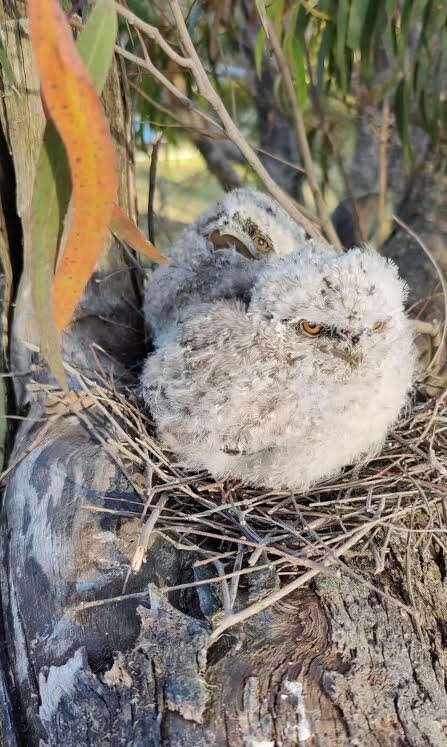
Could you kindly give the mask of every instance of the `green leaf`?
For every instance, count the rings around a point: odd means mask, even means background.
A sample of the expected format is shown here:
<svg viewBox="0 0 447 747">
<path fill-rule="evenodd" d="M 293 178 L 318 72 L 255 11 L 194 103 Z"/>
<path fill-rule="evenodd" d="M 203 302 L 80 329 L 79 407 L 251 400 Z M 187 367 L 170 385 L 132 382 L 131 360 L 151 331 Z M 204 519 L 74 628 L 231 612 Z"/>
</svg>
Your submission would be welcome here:
<svg viewBox="0 0 447 747">
<path fill-rule="evenodd" d="M 347 87 L 347 72 L 345 51 L 349 9 L 348 0 L 338 0 L 337 14 L 336 19 L 336 42 L 334 52 L 335 59 L 340 79 L 340 87 L 345 91 Z"/>
<path fill-rule="evenodd" d="M 254 56 L 255 54 L 255 67 L 257 75 L 260 79 L 262 71 L 262 63 L 263 51 L 266 38 L 266 33 L 263 27 L 261 27 L 258 33 L 255 45 Z"/>
<path fill-rule="evenodd" d="M 398 36 L 398 52 L 402 62 L 405 57 L 405 53 L 408 47 L 408 34 L 413 7 L 413 0 L 405 0 L 401 15 L 400 32 Z"/>
<path fill-rule="evenodd" d="M 53 318 L 53 283 L 55 266 L 63 219 L 67 211 L 71 192 L 70 172 L 64 146 L 52 122 L 48 121 L 45 130 L 41 149 L 37 165 L 31 208 L 31 222 L 33 241 L 31 261 L 33 293 L 36 319 L 40 337 L 41 353 L 47 360 L 53 373 L 60 383 L 66 386 L 60 345 Z M 117 23 L 113 0 L 98 0 L 90 14 L 85 27 L 79 37 L 77 44 L 81 56 L 99 93 L 102 91 L 113 56 Z"/>
<path fill-rule="evenodd" d="M 380 4 L 375 0 L 369 0 L 367 12 L 364 25 L 362 30 L 360 48 L 361 46 L 361 64 L 362 74 L 364 78 L 369 79 L 371 72 L 371 61 L 372 57 L 371 42 L 376 25 L 379 19 L 379 12 Z"/>
<path fill-rule="evenodd" d="M 350 9 L 346 43 L 350 49 L 355 50 L 359 48 L 369 5 L 369 0 L 354 0 L 351 5 Z"/>
<path fill-rule="evenodd" d="M 427 78 L 429 71 L 429 59 L 425 48 L 422 47 L 419 54 L 414 68 L 413 77 L 413 87 L 415 92 L 416 98 L 418 98 L 427 85 Z"/>
<path fill-rule="evenodd" d="M 394 108 L 397 127 L 402 144 L 405 158 L 407 164 L 411 164 L 413 158 L 409 134 L 409 101 L 410 97 L 409 92 L 409 86 L 406 79 L 402 79 L 397 87 L 394 104 Z"/>
<path fill-rule="evenodd" d="M 112 0 L 98 0 L 92 9 L 86 24 L 77 41 L 77 49 L 97 89 L 98 93 L 102 92 L 112 60 L 117 31 L 117 17 Z"/>
<path fill-rule="evenodd" d="M 282 34 L 282 24 L 283 14 L 284 0 L 272 0 L 268 7 L 268 16 L 274 21 L 277 34 L 279 39 L 281 40 Z"/>
<path fill-rule="evenodd" d="M 293 37 L 293 44 L 291 52 L 291 68 L 293 75 L 299 105 L 301 110 L 304 111 L 307 103 L 307 87 L 305 63 L 304 53 L 301 40 L 297 35 Z"/>
<path fill-rule="evenodd" d="M 263 29 L 266 34 L 268 33 L 268 19 L 266 9 L 265 0 L 255 0 L 255 3 L 261 23 Z"/>
<path fill-rule="evenodd" d="M 305 60 L 302 39 L 303 28 L 297 29 L 298 16 L 302 6 L 298 4 L 291 9 L 288 19 L 288 24 L 284 40 L 284 46 L 287 59 L 291 70 L 295 85 L 299 105 L 302 111 L 305 109 L 307 102 L 307 89 Z M 303 27 L 307 22 L 306 18 L 301 19 Z"/>
<path fill-rule="evenodd" d="M 334 26 L 333 22 L 328 22 L 325 27 L 318 53 L 317 68 L 317 89 L 320 95 L 323 89 L 325 66 L 326 60 L 328 59 L 334 34 Z M 321 8 L 324 12 L 329 8 L 331 0 L 324 0 L 321 4 Z"/>
</svg>

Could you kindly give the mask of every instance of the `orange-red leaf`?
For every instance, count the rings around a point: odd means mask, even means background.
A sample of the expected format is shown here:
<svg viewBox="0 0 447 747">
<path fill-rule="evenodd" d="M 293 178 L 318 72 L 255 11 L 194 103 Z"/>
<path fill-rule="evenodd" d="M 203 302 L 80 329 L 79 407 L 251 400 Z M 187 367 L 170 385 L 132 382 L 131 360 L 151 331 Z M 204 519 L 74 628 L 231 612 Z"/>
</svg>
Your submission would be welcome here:
<svg viewBox="0 0 447 747">
<path fill-rule="evenodd" d="M 100 99 L 85 67 L 80 58 L 64 15 L 56 0 L 28 0 L 32 42 L 41 81 L 41 87 L 46 106 L 66 148 L 72 182 L 73 216 L 64 252 L 56 271 L 54 286 L 54 309 L 56 326 L 61 331 L 70 319 L 97 261 L 108 230 L 118 183 L 114 148 Z"/>
<path fill-rule="evenodd" d="M 134 250 L 145 255 L 153 261 L 162 264 L 167 264 L 169 260 L 160 253 L 154 245 L 150 242 L 121 208 L 114 204 L 113 208 L 110 229 L 115 236 L 126 243 Z"/>
</svg>

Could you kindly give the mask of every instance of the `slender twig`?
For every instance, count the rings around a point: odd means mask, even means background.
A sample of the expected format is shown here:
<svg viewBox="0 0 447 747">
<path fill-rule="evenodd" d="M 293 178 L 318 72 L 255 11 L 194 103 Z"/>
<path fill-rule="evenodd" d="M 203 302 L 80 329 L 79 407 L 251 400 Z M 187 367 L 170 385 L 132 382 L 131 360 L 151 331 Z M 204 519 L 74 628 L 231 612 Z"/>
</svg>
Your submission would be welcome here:
<svg viewBox="0 0 447 747">
<path fill-rule="evenodd" d="M 151 159 L 149 173 L 148 205 L 147 210 L 148 232 L 149 239 L 154 245 L 155 241 L 154 218 L 154 205 L 156 181 L 156 173 L 159 147 L 163 136 L 163 131 L 157 134 L 152 146 Z"/>
<path fill-rule="evenodd" d="M 191 70 L 193 64 L 192 60 L 176 52 L 173 48 L 164 38 L 160 32 L 159 29 L 145 22 L 126 7 L 119 3 L 115 3 L 115 8 L 118 14 L 127 20 L 130 24 L 144 33 L 144 34 L 157 43 L 160 48 L 178 65 Z"/>
<path fill-rule="evenodd" d="M 322 571 L 316 569 L 307 571 L 293 581 L 263 598 L 236 613 L 225 618 L 213 631 L 210 635 L 208 642 L 209 647 L 229 628 L 244 621 L 253 615 L 271 606 L 294 591 L 306 584 Z M 369 532 L 370 526 L 366 525 L 333 552 L 336 558 L 340 557 L 360 540 L 364 536 Z M 330 558 L 325 560 L 324 566 L 332 565 L 336 561 Z"/>
<path fill-rule="evenodd" d="M 157 504 L 153 509 L 149 518 L 142 528 L 140 534 L 137 547 L 134 554 L 131 564 L 131 568 L 133 572 L 138 572 L 140 569 L 147 551 L 151 537 L 157 521 L 160 516 L 162 510 L 169 497 L 168 493 L 164 493 L 160 498 Z"/>
<path fill-rule="evenodd" d="M 377 245 L 379 250 L 382 248 L 387 237 L 386 216 L 387 192 L 387 151 L 388 139 L 389 117 L 390 110 L 389 101 L 389 97 L 385 96 L 383 103 L 382 110 L 381 124 L 379 142 L 379 188 Z"/>
<path fill-rule="evenodd" d="M 196 124 L 192 122 L 187 122 L 180 111 L 174 111 L 150 96 L 137 85 L 133 81 L 129 80 L 129 85 L 144 99 L 153 106 L 174 120 L 178 126 L 214 140 L 229 140 L 228 135 L 221 129 L 217 131 L 200 127 Z M 287 166 L 292 169 L 301 173 L 305 173 L 305 170 L 297 164 L 250 141 L 248 141 L 250 146 L 257 152 L 262 154 Z M 319 219 L 301 203 L 297 203 L 299 208 L 308 218 L 320 224 Z M 162 126 L 176 126 L 166 124 Z M 219 126 L 217 122 L 215 124 L 216 128 Z M 150 119 L 145 121 L 151 123 Z"/>
<path fill-rule="evenodd" d="M 311 154 L 308 142 L 304 121 L 297 98 L 290 70 L 281 47 L 276 30 L 275 25 L 272 20 L 268 18 L 269 40 L 281 74 L 291 109 L 298 142 L 310 188 L 313 195 L 318 214 L 321 220 L 323 228 L 327 237 L 333 245 L 336 251 L 342 252 L 343 248 L 330 218 L 328 210 L 319 187 Z"/>
<path fill-rule="evenodd" d="M 158 69 L 150 60 L 141 58 L 118 45 L 115 45 L 115 52 L 134 64 L 152 74 L 156 80 L 188 109 L 194 111 L 214 126 L 216 125 L 214 119 L 205 112 L 190 99 L 162 73 Z"/>
</svg>

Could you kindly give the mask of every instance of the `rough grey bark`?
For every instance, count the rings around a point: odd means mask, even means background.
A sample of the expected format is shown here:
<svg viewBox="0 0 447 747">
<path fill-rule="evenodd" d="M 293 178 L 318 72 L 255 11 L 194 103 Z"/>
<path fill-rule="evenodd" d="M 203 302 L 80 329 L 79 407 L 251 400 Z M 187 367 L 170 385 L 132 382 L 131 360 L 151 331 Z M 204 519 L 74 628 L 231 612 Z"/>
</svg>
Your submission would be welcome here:
<svg viewBox="0 0 447 747">
<path fill-rule="evenodd" d="M 153 543 L 140 573 L 131 577 L 127 592 L 146 591 L 148 595 L 72 613 L 81 601 L 108 599 L 121 593 L 139 532 L 138 520 L 86 511 L 85 502 L 114 506 L 113 499 L 137 500 L 129 482 L 94 435 L 72 415 L 62 415 L 48 426 L 39 421 L 47 411 L 46 397 L 25 391 L 31 377 L 21 376 L 19 392 L 30 404 L 27 416 L 17 433 L 9 464 L 24 456 L 6 478 L 3 499 L 0 578 L 4 631 L 0 703 L 5 745 L 163 745 L 251 747 L 409 745 L 447 745 L 446 652 L 447 584 L 443 549 L 414 550 L 408 574 L 406 547 L 393 540 L 384 571 L 375 581 L 378 589 L 417 607 L 420 625 L 377 592 L 345 576 L 320 579 L 230 631 L 210 648 L 208 636 L 220 603 L 210 587 L 163 595 L 157 588 L 193 579 L 192 553 L 184 554 L 159 538 Z M 65 357 L 91 370 L 94 365 L 89 344 L 97 342 L 109 352 L 101 358 L 106 371 L 120 374 L 140 357 L 138 286 L 127 254 L 111 242 L 90 282 L 76 321 L 64 339 Z M 42 123 L 38 94 L 32 76 L 26 24 L 14 19 L 24 13 L 23 5 L 3 6 L 0 30 L 3 42 L 16 61 L 20 93 L 2 97 L 2 124 L 18 176 L 17 201 L 26 243 L 30 189 L 23 170 L 35 163 L 39 138 L 30 136 L 29 116 Z M 104 97 L 121 160 L 120 204 L 130 207 L 128 129 L 118 72 L 114 70 Z M 279 582 L 272 571 L 249 576 L 237 604 L 254 602 Z M 15 323 L 12 341 L 21 373 L 30 361 L 21 341 L 25 325 Z M 18 299 L 22 314 L 29 303 L 25 268 Z M 351 558 L 350 567 L 371 571 L 367 555 Z M 32 375 L 44 381 L 48 375 L 44 367 Z M 445 211 L 445 192 L 435 209 Z M 13 126 L 19 116 L 22 127 Z"/>
</svg>

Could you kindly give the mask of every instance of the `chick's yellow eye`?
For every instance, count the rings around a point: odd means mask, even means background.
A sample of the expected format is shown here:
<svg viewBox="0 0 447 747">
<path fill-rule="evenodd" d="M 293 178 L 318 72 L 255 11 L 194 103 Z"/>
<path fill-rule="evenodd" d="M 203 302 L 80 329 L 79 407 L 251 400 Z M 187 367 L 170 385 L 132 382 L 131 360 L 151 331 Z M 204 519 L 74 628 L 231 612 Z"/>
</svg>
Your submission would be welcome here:
<svg viewBox="0 0 447 747">
<path fill-rule="evenodd" d="M 383 322 L 377 321 L 373 326 L 373 331 L 379 331 L 383 329 L 385 323 Z"/>
<path fill-rule="evenodd" d="M 258 235 L 254 236 L 253 241 L 257 248 L 261 250 L 262 251 L 269 251 L 271 248 L 269 241 L 262 236 L 261 235 Z"/>
<path fill-rule="evenodd" d="M 323 327 L 320 325 L 311 323 L 303 319 L 300 323 L 300 329 L 307 334 L 313 336 L 319 335 Z"/>
</svg>

